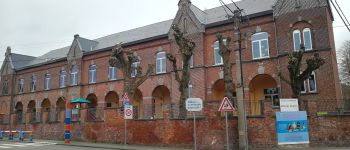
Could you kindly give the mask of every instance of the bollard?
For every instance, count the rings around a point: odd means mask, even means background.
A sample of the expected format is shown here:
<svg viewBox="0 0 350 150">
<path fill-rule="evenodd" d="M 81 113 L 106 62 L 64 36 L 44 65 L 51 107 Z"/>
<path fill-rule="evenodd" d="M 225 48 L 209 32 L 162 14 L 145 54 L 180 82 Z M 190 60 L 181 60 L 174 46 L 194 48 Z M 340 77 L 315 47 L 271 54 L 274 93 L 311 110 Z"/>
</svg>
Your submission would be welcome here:
<svg viewBox="0 0 350 150">
<path fill-rule="evenodd" d="M 27 132 L 29 133 L 29 141 L 32 142 L 33 142 L 33 138 L 32 131 Z"/>
</svg>

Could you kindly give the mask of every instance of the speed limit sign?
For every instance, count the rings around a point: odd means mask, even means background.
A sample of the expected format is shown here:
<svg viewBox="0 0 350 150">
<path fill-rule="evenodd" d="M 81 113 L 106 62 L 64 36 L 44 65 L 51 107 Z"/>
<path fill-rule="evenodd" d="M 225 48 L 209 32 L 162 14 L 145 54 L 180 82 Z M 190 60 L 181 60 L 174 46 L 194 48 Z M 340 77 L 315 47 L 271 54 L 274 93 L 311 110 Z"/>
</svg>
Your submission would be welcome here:
<svg viewBox="0 0 350 150">
<path fill-rule="evenodd" d="M 133 119 L 133 106 L 131 105 L 125 105 L 124 108 L 124 119 Z"/>
</svg>

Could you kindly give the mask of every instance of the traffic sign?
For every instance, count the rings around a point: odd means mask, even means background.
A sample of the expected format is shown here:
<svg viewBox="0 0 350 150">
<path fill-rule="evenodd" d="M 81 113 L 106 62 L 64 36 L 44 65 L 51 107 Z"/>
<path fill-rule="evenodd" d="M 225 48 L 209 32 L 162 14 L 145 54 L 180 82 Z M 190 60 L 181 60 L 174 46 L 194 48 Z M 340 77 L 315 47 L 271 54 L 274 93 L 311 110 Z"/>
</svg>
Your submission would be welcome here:
<svg viewBox="0 0 350 150">
<path fill-rule="evenodd" d="M 124 119 L 133 119 L 133 106 L 131 105 L 125 105 L 124 108 Z"/>
<path fill-rule="evenodd" d="M 130 102 L 129 98 L 127 93 L 126 92 L 123 96 L 123 102 Z"/>
<path fill-rule="evenodd" d="M 218 111 L 225 112 L 234 111 L 235 109 L 227 97 L 224 97 L 224 98 L 220 106 Z"/>
<path fill-rule="evenodd" d="M 201 111 L 203 107 L 203 103 L 202 99 L 198 98 L 188 98 L 186 101 L 186 107 L 187 111 Z"/>
</svg>

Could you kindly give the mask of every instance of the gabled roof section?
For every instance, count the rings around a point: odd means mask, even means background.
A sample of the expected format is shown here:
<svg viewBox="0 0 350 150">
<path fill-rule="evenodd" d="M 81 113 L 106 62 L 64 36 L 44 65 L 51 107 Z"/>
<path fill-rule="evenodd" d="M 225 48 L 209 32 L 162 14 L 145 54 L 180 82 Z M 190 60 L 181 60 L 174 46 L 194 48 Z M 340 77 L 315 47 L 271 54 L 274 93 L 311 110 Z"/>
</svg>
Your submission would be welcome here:
<svg viewBox="0 0 350 150">
<path fill-rule="evenodd" d="M 25 55 L 12 53 L 9 55 L 11 59 L 11 61 L 15 70 L 19 69 L 25 66 L 32 61 L 36 59 L 36 57 Z"/>
<path fill-rule="evenodd" d="M 96 47 L 98 43 L 99 42 L 91 40 L 84 38 L 83 38 L 79 36 L 76 38 L 80 45 L 82 51 L 86 52 L 91 51 L 93 51 Z"/>
<path fill-rule="evenodd" d="M 284 14 L 292 12 L 294 12 L 307 9 L 320 7 L 324 7 L 328 6 L 328 0 L 279 0 L 276 2 L 276 6 L 274 8 L 274 16 L 277 17 Z"/>
</svg>

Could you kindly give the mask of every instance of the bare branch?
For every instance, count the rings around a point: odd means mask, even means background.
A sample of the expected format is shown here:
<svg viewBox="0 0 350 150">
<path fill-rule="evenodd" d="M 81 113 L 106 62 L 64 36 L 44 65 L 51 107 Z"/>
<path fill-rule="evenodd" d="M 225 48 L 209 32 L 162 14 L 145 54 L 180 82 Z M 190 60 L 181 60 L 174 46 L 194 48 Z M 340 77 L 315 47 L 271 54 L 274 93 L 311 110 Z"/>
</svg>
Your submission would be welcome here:
<svg viewBox="0 0 350 150">
<path fill-rule="evenodd" d="M 165 56 L 167 56 L 168 60 L 172 62 L 173 70 L 175 74 L 175 79 L 178 83 L 179 81 L 180 83 L 181 79 L 179 75 L 179 73 L 177 67 L 177 61 L 176 57 L 169 53 Z"/>
</svg>

